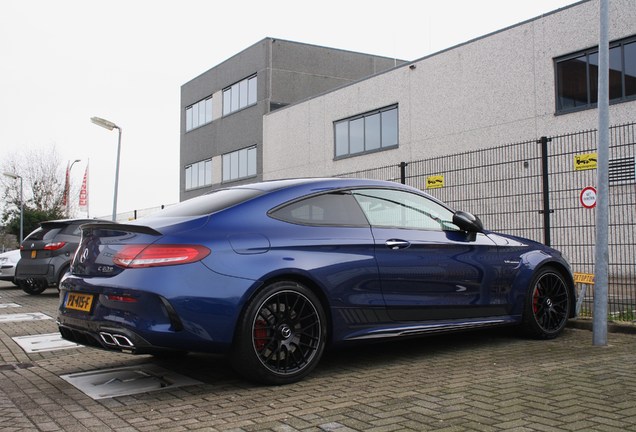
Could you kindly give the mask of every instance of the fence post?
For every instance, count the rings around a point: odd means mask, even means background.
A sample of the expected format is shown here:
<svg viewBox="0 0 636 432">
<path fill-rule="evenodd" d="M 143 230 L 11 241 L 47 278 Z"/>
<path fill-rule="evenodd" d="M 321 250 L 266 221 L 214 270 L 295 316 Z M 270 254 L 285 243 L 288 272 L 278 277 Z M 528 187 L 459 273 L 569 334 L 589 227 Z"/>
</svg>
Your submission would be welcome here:
<svg viewBox="0 0 636 432">
<path fill-rule="evenodd" d="M 401 162 L 399 166 L 400 166 L 400 172 L 401 184 L 406 184 L 406 166 L 409 165 L 405 162 Z"/>
<path fill-rule="evenodd" d="M 538 142 L 541 146 L 542 172 L 542 181 L 543 209 L 538 212 L 543 215 L 544 227 L 544 244 L 551 247 L 551 228 L 550 215 L 553 211 L 550 209 L 549 192 L 549 177 L 548 154 L 548 142 L 552 142 L 550 137 L 542 136 Z"/>
</svg>

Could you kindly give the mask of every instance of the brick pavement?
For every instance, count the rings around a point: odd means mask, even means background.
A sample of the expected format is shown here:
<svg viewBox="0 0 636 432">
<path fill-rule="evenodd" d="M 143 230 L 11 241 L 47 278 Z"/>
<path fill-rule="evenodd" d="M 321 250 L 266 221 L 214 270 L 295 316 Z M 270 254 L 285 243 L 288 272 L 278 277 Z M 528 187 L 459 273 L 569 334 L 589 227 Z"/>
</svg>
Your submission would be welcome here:
<svg viewBox="0 0 636 432">
<path fill-rule="evenodd" d="M 302 382 L 282 387 L 255 386 L 240 380 L 222 358 L 191 354 L 182 358 L 157 360 L 149 356 L 130 356 L 82 347 L 27 355 L 11 337 L 57 332 L 53 320 L 0 323 L 0 431 L 181 431 L 198 430 L 221 431 L 334 431 L 636 431 L 636 334 L 610 333 L 608 347 L 593 347 L 591 331 L 569 328 L 555 341 L 537 341 L 518 338 L 509 331 L 490 331 L 369 345 L 329 352 L 313 374 Z M 198 380 L 202 384 L 95 401 L 59 377 L 70 373 L 151 363 Z M 15 303 L 22 307 L 0 309 L 0 314 L 41 312 L 55 318 L 57 293 L 52 289 L 39 296 L 30 296 L 5 282 L 0 282 L 0 304 Z"/>
</svg>

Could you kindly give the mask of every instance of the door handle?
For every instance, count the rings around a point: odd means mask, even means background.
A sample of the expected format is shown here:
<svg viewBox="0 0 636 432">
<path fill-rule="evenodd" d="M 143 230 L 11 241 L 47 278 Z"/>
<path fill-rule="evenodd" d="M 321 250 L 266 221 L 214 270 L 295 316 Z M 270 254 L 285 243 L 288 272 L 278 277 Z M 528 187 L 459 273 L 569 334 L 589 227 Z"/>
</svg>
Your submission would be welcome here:
<svg viewBox="0 0 636 432">
<path fill-rule="evenodd" d="M 394 250 L 402 249 L 407 248 L 410 246 L 410 242 L 403 240 L 394 239 L 390 239 L 385 242 L 385 245 L 391 249 Z"/>
</svg>

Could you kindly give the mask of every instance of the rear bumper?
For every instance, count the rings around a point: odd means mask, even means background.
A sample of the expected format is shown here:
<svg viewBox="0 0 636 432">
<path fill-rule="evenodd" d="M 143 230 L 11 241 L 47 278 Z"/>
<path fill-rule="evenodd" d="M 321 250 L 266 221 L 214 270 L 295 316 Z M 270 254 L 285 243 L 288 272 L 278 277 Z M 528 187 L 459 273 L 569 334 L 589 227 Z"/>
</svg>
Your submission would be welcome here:
<svg viewBox="0 0 636 432">
<path fill-rule="evenodd" d="M 16 277 L 14 280 L 17 285 L 23 288 L 27 287 L 30 288 L 47 288 L 56 286 L 55 282 L 51 283 L 46 277 L 34 277 L 20 278 Z"/>
<path fill-rule="evenodd" d="M 88 327 L 86 321 L 81 321 L 70 318 L 64 318 L 62 323 L 58 320 L 58 328 L 63 339 L 82 345 L 106 350 L 123 352 L 133 354 L 150 354 L 163 351 L 162 349 L 152 346 L 142 337 L 128 329 L 112 326 L 112 323 L 101 323 L 91 322 Z"/>
<path fill-rule="evenodd" d="M 49 287 L 56 286 L 57 282 L 57 278 L 55 272 L 55 266 L 52 261 L 53 260 L 48 259 L 43 262 L 31 263 L 27 261 L 25 264 L 21 260 L 15 270 L 15 280 L 19 285 L 23 285 L 31 287 Z"/>
<path fill-rule="evenodd" d="M 224 276 L 211 271 L 199 263 L 181 266 L 178 271 L 171 267 L 128 270 L 111 277 L 82 277 L 70 274 L 62 281 L 57 320 L 59 328 L 64 338 L 74 342 L 103 349 L 133 353 L 150 353 L 170 351 L 185 351 L 223 354 L 231 347 L 236 323 L 245 294 L 258 282 Z M 81 297 L 89 304 L 86 309 L 66 306 L 72 295 L 72 302 Z"/>
</svg>

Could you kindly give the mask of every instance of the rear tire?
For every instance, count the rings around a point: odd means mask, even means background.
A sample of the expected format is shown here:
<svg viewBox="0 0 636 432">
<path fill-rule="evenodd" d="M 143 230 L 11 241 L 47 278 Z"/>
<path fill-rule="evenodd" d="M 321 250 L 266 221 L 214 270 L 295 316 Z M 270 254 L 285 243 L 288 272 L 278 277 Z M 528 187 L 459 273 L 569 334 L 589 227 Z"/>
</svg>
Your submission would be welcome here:
<svg viewBox="0 0 636 432">
<path fill-rule="evenodd" d="M 266 287 L 251 300 L 239 321 L 231 357 L 233 366 L 237 372 L 252 381 L 270 385 L 281 385 L 299 381 L 312 371 L 318 363 L 324 351 L 326 338 L 326 319 L 321 303 L 313 292 L 302 284 L 290 281 L 275 282 Z"/>
<path fill-rule="evenodd" d="M 535 274 L 527 292 L 521 326 L 522 331 L 528 336 L 539 339 L 551 339 L 557 337 L 564 329 L 568 319 L 571 306 L 571 296 L 569 288 L 562 275 L 557 270 L 550 268 L 543 268 Z"/>
<path fill-rule="evenodd" d="M 32 284 L 26 282 L 26 281 L 23 281 L 19 282 L 19 287 L 26 293 L 30 295 L 38 295 L 42 293 L 46 288 L 47 287 L 43 284 L 34 283 Z"/>
</svg>

